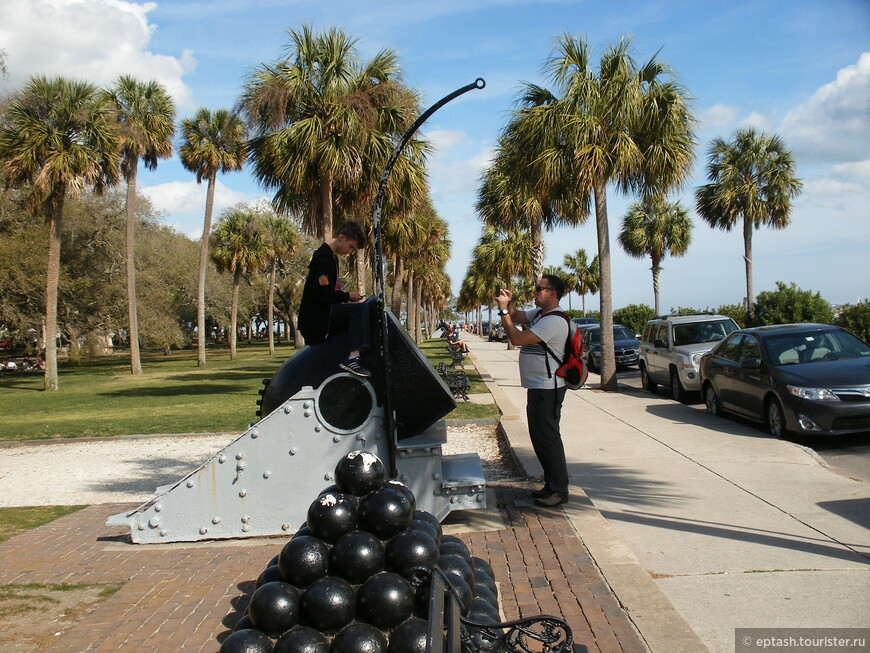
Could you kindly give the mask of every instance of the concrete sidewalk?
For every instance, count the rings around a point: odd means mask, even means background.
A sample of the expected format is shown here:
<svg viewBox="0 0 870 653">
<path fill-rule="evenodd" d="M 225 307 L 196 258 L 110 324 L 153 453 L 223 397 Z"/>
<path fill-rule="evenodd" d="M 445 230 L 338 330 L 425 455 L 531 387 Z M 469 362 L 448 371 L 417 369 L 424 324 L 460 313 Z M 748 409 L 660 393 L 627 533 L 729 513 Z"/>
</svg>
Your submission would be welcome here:
<svg viewBox="0 0 870 653">
<path fill-rule="evenodd" d="M 735 651 L 735 628 L 807 627 L 842 628 L 870 627 L 870 486 L 826 470 L 809 451 L 790 442 L 773 439 L 752 427 L 707 414 L 664 397 L 627 389 L 612 394 L 599 391 L 597 376 L 591 375 L 587 388 L 569 392 L 563 408 L 562 427 L 572 486 L 572 498 L 563 510 L 628 615 L 652 651 Z M 517 459 L 531 477 L 542 473 L 530 445 L 525 420 L 525 390 L 519 386 L 518 350 L 470 336 L 471 356 L 504 414 L 502 424 Z"/>
</svg>

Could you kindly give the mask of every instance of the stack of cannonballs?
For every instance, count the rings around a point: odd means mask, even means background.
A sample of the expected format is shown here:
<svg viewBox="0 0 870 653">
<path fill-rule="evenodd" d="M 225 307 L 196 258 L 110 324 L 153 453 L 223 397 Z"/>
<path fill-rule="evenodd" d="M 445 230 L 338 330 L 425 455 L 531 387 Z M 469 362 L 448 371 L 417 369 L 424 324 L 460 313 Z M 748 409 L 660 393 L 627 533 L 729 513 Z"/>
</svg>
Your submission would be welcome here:
<svg viewBox="0 0 870 653">
<path fill-rule="evenodd" d="M 437 563 L 460 600 L 462 616 L 475 622 L 498 623 L 497 590 L 491 567 L 484 560 L 472 557 L 461 539 L 443 534 L 439 520 L 430 513 L 416 509 L 413 492 L 401 482 L 388 480 L 384 463 L 370 452 L 354 451 L 341 458 L 335 469 L 335 485 L 325 489 L 310 505 L 305 523 L 259 577 L 245 614 L 222 644 L 220 653 L 425 653 L 429 628 L 428 615 L 432 567 Z"/>
</svg>

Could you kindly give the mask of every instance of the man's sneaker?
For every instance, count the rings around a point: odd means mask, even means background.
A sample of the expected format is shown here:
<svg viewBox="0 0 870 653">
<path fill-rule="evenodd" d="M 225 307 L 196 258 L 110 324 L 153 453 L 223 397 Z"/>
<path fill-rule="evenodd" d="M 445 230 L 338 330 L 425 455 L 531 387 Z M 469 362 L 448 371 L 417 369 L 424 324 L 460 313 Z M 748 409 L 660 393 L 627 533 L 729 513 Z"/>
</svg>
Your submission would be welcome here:
<svg viewBox="0 0 870 653">
<path fill-rule="evenodd" d="M 545 497 L 535 499 L 534 503 L 539 506 L 546 507 L 555 507 L 565 503 L 568 501 L 567 497 L 564 497 L 557 493 L 552 493 Z"/>
<path fill-rule="evenodd" d="M 537 499 L 547 497 L 553 493 L 545 487 L 543 487 L 540 489 L 531 491 L 529 494 L 532 498 Z"/>
<path fill-rule="evenodd" d="M 371 377 L 371 372 L 360 364 L 358 356 L 347 360 L 339 365 L 340 368 L 357 376 L 365 378 Z"/>
</svg>

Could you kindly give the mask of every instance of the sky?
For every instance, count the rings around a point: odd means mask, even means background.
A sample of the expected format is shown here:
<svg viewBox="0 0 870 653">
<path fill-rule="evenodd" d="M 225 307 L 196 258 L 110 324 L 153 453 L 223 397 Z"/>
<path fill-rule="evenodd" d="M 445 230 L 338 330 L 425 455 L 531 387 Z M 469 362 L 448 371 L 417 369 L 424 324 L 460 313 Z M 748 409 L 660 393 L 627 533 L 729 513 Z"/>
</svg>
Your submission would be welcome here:
<svg viewBox="0 0 870 653">
<path fill-rule="evenodd" d="M 0 79 L 0 94 L 20 89 L 32 75 L 65 76 L 107 86 L 121 74 L 161 81 L 175 99 L 179 120 L 193 115 L 198 108 L 233 108 L 247 77 L 258 65 L 280 60 L 289 41 L 287 31 L 307 24 L 321 32 L 334 25 L 357 39 L 357 49 L 365 60 L 385 48 L 398 52 L 405 83 L 421 92 L 424 108 L 481 76 L 487 84 L 443 106 L 421 128 L 436 148 L 429 161 L 430 184 L 436 209 L 449 225 L 453 253 L 446 269 L 457 293 L 482 229 L 474 208 L 479 181 L 525 81 L 552 87 L 542 70 L 560 35 L 582 37 L 591 45 L 595 63 L 607 46 L 627 37 L 639 63 L 655 56 L 669 65 L 692 99 L 697 145 L 693 173 L 670 200 L 682 202 L 694 220 L 693 242 L 684 257 L 664 259 L 661 281 L 661 308 L 711 309 L 744 301 L 745 283 L 742 230 L 713 230 L 694 212 L 694 188 L 707 182 L 705 168 L 711 140 L 731 138 L 735 130 L 749 126 L 781 136 L 793 153 L 804 190 L 793 204 L 791 223 L 785 230 L 760 229 L 753 237 L 754 292 L 775 290 L 777 280 L 819 293 L 832 304 L 855 303 L 870 297 L 870 0 L 380 0 L 161 0 L 147 3 L 122 0 L 1 0 L 0 5 L 0 48 L 6 51 L 7 76 Z M 181 233 L 198 240 L 203 224 L 205 190 L 175 157 L 161 161 L 155 171 L 139 170 L 138 183 L 167 223 Z M 614 307 L 654 303 L 649 259 L 629 258 L 615 240 L 632 199 L 611 188 L 608 193 Z M 583 225 L 545 233 L 545 265 L 562 266 L 564 256 L 585 248 L 590 258 L 598 252 L 593 216 Z M 218 176 L 215 212 L 267 196 L 247 169 Z M 562 300 L 563 307 L 581 307 L 577 295 Z M 587 296 L 587 309 L 598 310 L 598 296 Z"/>
</svg>

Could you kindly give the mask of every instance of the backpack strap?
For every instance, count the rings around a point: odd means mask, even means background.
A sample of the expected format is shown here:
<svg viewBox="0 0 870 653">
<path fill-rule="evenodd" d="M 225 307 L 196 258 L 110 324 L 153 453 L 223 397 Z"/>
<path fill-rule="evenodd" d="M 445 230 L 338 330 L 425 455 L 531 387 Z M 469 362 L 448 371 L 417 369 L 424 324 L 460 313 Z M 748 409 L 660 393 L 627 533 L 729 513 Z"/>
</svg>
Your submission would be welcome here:
<svg viewBox="0 0 870 653">
<path fill-rule="evenodd" d="M 565 355 L 561 361 L 542 339 L 541 344 L 546 353 L 545 362 L 548 378 L 554 377 L 554 383 L 557 383 L 555 376 L 550 370 L 549 359 L 551 356 L 560 366 L 564 364 L 568 358 L 571 335 L 571 320 L 564 311 L 558 310 L 546 313 L 543 317 L 554 315 L 560 316 L 564 318 L 568 324 L 568 332 L 566 340 Z M 539 310 L 535 317 L 535 321 L 541 318 L 542 309 Z"/>
</svg>

